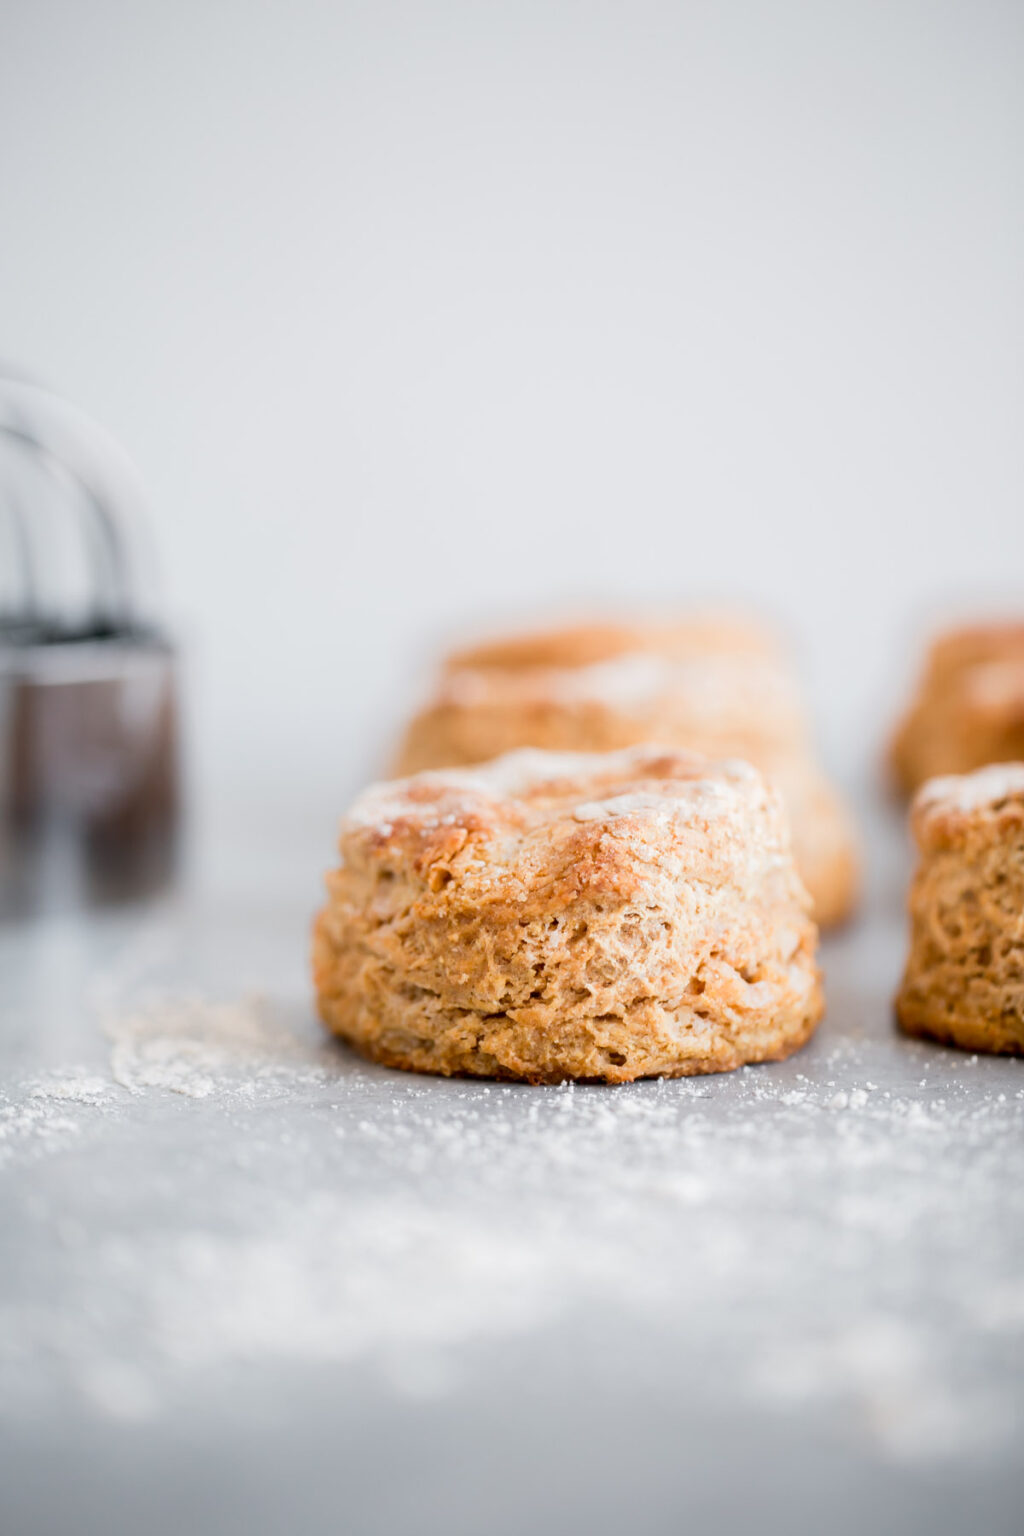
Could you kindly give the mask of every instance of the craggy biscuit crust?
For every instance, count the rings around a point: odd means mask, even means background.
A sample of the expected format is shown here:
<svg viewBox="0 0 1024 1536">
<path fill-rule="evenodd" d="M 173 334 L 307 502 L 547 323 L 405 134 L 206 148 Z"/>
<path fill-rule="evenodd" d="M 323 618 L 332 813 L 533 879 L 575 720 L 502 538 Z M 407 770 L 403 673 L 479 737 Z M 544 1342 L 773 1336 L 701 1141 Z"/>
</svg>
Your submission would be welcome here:
<svg viewBox="0 0 1024 1536">
<path fill-rule="evenodd" d="M 929 780 L 914 800 L 910 821 L 921 858 L 910 890 L 911 946 L 896 1006 L 898 1021 L 906 1032 L 975 1051 L 1024 1054 L 1024 764 L 993 765 L 970 775 Z"/>
<path fill-rule="evenodd" d="M 910 794 L 930 777 L 966 773 L 989 763 L 1024 759 L 1024 623 L 1000 623 L 953 629 L 939 636 L 931 646 L 917 693 L 895 732 L 889 751 L 890 774 L 900 793 Z"/>
<path fill-rule="evenodd" d="M 517 752 L 475 771 L 428 773 L 366 791 L 343 824 L 340 867 L 328 876 L 328 902 L 314 925 L 314 976 L 321 1016 L 328 1028 L 371 1057 L 394 1067 L 544 1082 L 572 1079 L 622 1082 L 649 1075 L 691 1075 L 784 1057 L 806 1042 L 823 1008 L 809 900 L 795 871 L 779 797 L 747 763 L 710 763 L 693 755 L 642 747 L 609 757 Z"/>
</svg>

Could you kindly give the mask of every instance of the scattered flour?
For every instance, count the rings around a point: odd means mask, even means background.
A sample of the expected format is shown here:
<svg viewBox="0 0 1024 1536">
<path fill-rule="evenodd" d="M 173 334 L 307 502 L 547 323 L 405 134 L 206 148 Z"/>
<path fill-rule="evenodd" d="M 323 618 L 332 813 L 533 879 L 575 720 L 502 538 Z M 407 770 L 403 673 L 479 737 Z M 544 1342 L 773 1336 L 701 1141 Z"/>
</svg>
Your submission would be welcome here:
<svg viewBox="0 0 1024 1536">
<path fill-rule="evenodd" d="M 65 1147 L 79 1135 L 82 1121 L 68 1110 L 80 1106 L 96 1109 L 109 1107 L 114 1091 L 109 1081 L 84 1068 L 32 1077 L 6 1090 L 0 1097 L 0 1166 L 17 1158 Z"/>
<path fill-rule="evenodd" d="M 161 998 L 125 1013 L 110 1012 L 104 1029 L 112 1043 L 111 1070 L 115 1081 L 135 1094 L 146 1089 L 164 1089 L 196 1099 L 215 1097 L 251 1098 L 267 1088 L 295 1089 L 300 1083 L 322 1080 L 324 1069 L 313 1064 L 313 1048 L 279 1020 L 264 998 L 254 995 L 238 1001 L 213 1002 L 199 998 Z"/>
<path fill-rule="evenodd" d="M 3 1296 L 0 1406 L 73 1391 L 95 1411 L 119 1420 L 151 1419 L 204 1379 L 243 1367 L 375 1365 L 388 1389 L 414 1395 L 458 1391 L 484 1342 L 544 1340 L 546 1330 L 634 1340 L 631 1369 L 656 1392 L 668 1374 L 701 1386 L 711 1401 L 783 1414 L 831 1411 L 881 1454 L 912 1459 L 985 1455 L 1007 1444 L 1021 1399 L 1024 1285 L 1014 1278 L 1024 1217 L 1024 1089 L 1002 1063 L 987 1090 L 962 1091 L 958 1059 L 907 1046 L 933 1073 L 902 1092 L 878 1086 L 892 1041 L 844 1039 L 778 1069 L 751 1069 L 715 1079 L 550 1090 L 402 1077 L 362 1063 L 320 1038 L 309 1015 L 256 995 L 236 1001 L 158 998 L 103 1010 L 111 1077 L 83 1068 L 24 1081 L 0 1108 L 0 1154 L 30 1170 L 36 1153 L 73 1149 L 84 1171 L 105 1156 L 107 1187 L 87 1177 L 47 1188 L 44 1220 L 60 1240 L 45 1270 Z M 187 1108 L 178 1097 L 199 1101 L 165 1175 L 125 1159 L 142 1107 L 170 1126 Z M 30 1247 L 33 1217 L 12 1239 Z M 108 1217 L 115 1168 L 118 1220 Z"/>
</svg>

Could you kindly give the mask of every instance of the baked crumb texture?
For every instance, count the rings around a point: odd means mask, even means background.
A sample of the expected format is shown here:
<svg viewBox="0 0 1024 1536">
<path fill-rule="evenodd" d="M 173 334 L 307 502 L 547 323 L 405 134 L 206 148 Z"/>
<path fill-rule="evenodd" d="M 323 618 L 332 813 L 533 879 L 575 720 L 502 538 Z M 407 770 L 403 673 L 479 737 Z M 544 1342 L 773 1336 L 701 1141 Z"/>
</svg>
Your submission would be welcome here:
<svg viewBox="0 0 1024 1536">
<path fill-rule="evenodd" d="M 953 629 L 938 637 L 929 650 L 917 692 L 894 735 L 889 752 L 890 774 L 900 792 L 909 795 L 932 776 L 967 773 L 988 763 L 1024 760 L 1024 623 L 1000 623 Z"/>
<path fill-rule="evenodd" d="M 824 1011 L 809 898 L 796 872 L 779 794 L 746 762 L 709 762 L 692 754 L 638 748 L 601 756 L 518 751 L 475 770 L 429 772 L 366 790 L 343 823 L 340 866 L 327 877 L 328 901 L 314 925 L 314 974 L 320 1012 L 326 1027 L 380 1063 L 413 1070 L 552 1083 L 568 1079 L 623 1082 L 646 1076 L 701 1074 L 786 1057 L 808 1039 Z"/>
<path fill-rule="evenodd" d="M 526 745 L 556 751 L 608 751 L 648 742 L 751 761 L 781 788 L 790 819 L 798 867 L 813 899 L 816 918 L 824 926 L 836 925 L 851 914 L 859 893 L 860 861 L 856 833 L 846 804 L 816 763 L 803 700 L 774 635 L 750 622 L 710 615 L 672 624 L 593 624 L 500 640 L 455 653 L 449 659 L 432 699 L 410 724 L 396 762 L 396 773 L 480 763 Z"/>
<path fill-rule="evenodd" d="M 911 942 L 908 962 L 896 1003 L 898 1021 L 905 1032 L 975 1051 L 1024 1054 L 1024 763 L 993 765 L 968 775 L 932 779 L 920 790 L 912 806 L 911 823 L 920 858 L 910 893 Z"/>
</svg>

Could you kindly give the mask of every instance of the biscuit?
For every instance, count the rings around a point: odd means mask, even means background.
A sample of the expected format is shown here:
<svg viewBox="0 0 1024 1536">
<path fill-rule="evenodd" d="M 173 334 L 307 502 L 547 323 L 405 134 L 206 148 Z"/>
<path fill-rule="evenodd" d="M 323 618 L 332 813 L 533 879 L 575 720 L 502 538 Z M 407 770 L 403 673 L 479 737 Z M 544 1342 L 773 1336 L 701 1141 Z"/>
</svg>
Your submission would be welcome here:
<svg viewBox="0 0 1024 1536">
<path fill-rule="evenodd" d="M 716 763 L 688 754 L 643 747 L 605 756 L 518 751 L 474 770 L 437 771 L 368 789 L 343 823 L 340 866 L 327 878 L 328 898 L 314 929 L 314 976 L 321 1017 L 328 1029 L 380 1063 L 419 1071 L 550 1082 L 569 1079 L 622 1082 L 653 1075 L 693 1075 L 786 1057 L 809 1038 L 824 1010 L 810 902 L 795 870 L 779 796 L 748 763 Z"/>
<path fill-rule="evenodd" d="M 804 703 L 771 635 L 753 626 L 710 617 L 673 625 L 593 625 L 500 641 L 454 654 L 430 702 L 410 722 L 394 768 L 399 775 L 448 766 L 472 765 L 527 745 L 554 751 L 608 751 L 645 743 L 668 744 L 711 757 L 742 757 L 773 777 L 784 790 L 799 866 L 820 923 L 832 925 L 848 917 L 860 891 L 857 835 L 843 801 L 815 766 Z"/>
<path fill-rule="evenodd" d="M 800 695 L 788 674 L 774 662 L 763 658 L 712 653 L 698 658 L 635 652 L 580 666 L 509 666 L 448 669 L 431 703 L 410 722 L 395 770 L 404 775 L 428 768 L 472 765 L 527 745 L 551 751 L 605 751 L 651 742 L 679 745 L 708 756 L 775 757 L 802 753 L 807 747 L 807 732 Z"/>
<path fill-rule="evenodd" d="M 918 793 L 912 806 L 911 824 L 920 857 L 909 895 L 911 926 L 910 952 L 896 1004 L 897 1019 L 905 1032 L 975 1051 L 1024 1054 L 1024 763 L 992 765 L 968 775 L 932 779 Z"/>
<path fill-rule="evenodd" d="M 891 777 L 902 794 L 910 794 L 930 777 L 968 772 L 991 762 L 1024 760 L 1024 623 L 975 625 L 948 631 L 932 643 L 915 697 L 898 726 L 888 752 Z"/>
</svg>

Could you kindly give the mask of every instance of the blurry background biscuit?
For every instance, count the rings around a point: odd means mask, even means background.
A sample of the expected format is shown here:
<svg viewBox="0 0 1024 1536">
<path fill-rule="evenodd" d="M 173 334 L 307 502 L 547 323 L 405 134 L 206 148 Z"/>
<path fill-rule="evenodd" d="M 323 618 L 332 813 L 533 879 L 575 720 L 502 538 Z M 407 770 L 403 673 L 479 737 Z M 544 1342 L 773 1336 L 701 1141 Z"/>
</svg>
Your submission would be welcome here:
<svg viewBox="0 0 1024 1536">
<path fill-rule="evenodd" d="M 767 773 L 782 790 L 791 822 L 798 867 L 814 901 L 817 920 L 826 926 L 842 921 L 852 911 L 859 885 L 859 857 L 850 813 L 816 764 L 803 697 L 774 634 L 750 621 L 701 614 L 689 622 L 642 624 L 592 624 L 512 637 L 457 651 L 450 656 L 429 702 L 410 722 L 397 757 L 397 773 L 482 762 L 525 745 L 557 751 L 608 751 L 650 741 L 719 757 L 743 758 Z"/>
<path fill-rule="evenodd" d="M 975 624 L 945 631 L 933 641 L 915 694 L 895 732 L 889 752 L 890 774 L 901 793 L 910 794 L 929 777 L 968 772 L 989 763 L 1024 759 L 1024 622 Z"/>
</svg>

